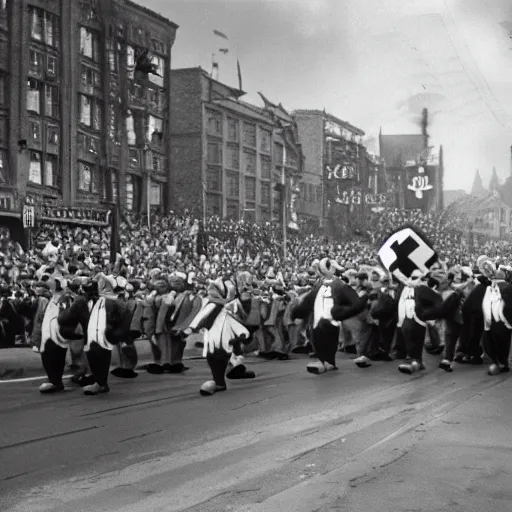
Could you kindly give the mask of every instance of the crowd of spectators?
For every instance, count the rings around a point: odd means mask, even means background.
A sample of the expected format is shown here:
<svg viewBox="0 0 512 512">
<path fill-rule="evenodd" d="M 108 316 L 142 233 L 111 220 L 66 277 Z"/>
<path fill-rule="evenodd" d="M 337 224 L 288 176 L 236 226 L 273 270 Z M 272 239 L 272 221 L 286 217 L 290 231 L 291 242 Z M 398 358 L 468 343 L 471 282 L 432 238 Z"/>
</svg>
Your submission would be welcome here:
<svg viewBox="0 0 512 512">
<path fill-rule="evenodd" d="M 242 272 L 251 276 L 259 284 L 278 278 L 285 288 L 294 286 L 307 279 L 313 260 L 327 256 L 335 259 L 346 270 L 378 265 L 377 252 L 383 238 L 403 224 L 411 224 L 423 231 L 439 252 L 441 260 L 449 266 L 456 264 L 473 266 L 478 255 L 484 253 L 491 257 L 501 256 L 504 263 L 509 264 L 510 246 L 505 242 L 489 241 L 483 246 L 469 248 L 461 231 L 434 214 L 394 209 L 388 209 L 373 214 L 369 220 L 366 235 L 347 235 L 341 240 L 335 240 L 317 233 L 309 233 L 302 229 L 288 235 L 285 256 L 280 225 L 273 223 L 256 224 L 210 217 L 203 223 L 187 214 L 153 215 L 149 226 L 145 216 L 123 215 L 119 231 L 120 250 L 123 261 L 123 271 L 126 277 L 148 283 L 158 274 L 160 278 L 169 278 L 177 272 L 183 273 L 194 272 L 198 279 L 206 282 L 219 276 Z M 3 319 L 26 293 L 26 289 L 44 274 L 60 267 L 69 275 L 90 275 L 101 271 L 107 273 L 111 271 L 110 254 L 111 228 L 75 226 L 58 223 L 39 225 L 30 251 L 24 251 L 19 244 L 12 241 L 7 230 L 0 230 L 0 292 L 2 303 L 0 310 L 0 337 L 6 338 Z"/>
</svg>

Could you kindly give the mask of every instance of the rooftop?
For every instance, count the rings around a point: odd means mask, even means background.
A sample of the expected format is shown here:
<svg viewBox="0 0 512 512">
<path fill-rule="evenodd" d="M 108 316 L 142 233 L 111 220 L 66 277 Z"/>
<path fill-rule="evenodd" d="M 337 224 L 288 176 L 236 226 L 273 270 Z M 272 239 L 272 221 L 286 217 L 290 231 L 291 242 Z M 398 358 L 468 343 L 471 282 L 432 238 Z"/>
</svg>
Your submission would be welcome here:
<svg viewBox="0 0 512 512">
<path fill-rule="evenodd" d="M 340 125 L 346 129 L 360 136 L 364 136 L 365 132 L 358 128 L 345 121 L 338 118 L 321 110 L 303 109 L 299 109 L 292 112 L 292 115 L 313 115 L 322 116 L 323 118 Z"/>
</svg>

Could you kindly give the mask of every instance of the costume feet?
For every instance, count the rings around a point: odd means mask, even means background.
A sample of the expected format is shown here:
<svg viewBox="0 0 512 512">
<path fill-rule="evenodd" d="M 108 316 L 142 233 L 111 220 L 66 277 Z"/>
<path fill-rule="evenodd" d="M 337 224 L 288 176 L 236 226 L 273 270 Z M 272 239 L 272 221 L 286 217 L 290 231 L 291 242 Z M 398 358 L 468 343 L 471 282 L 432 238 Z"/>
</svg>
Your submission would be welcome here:
<svg viewBox="0 0 512 512">
<path fill-rule="evenodd" d="M 164 369 L 162 365 L 155 363 L 150 363 L 147 368 L 147 372 L 151 374 L 162 374 L 164 373 Z"/>
<path fill-rule="evenodd" d="M 93 376 L 89 374 L 90 375 L 77 375 L 72 377 L 71 380 L 73 383 L 77 384 L 81 387 L 83 387 L 94 384 L 95 381 Z"/>
<path fill-rule="evenodd" d="M 138 375 L 139 374 L 132 369 L 122 368 L 119 367 L 114 369 L 109 373 L 114 376 L 120 378 L 132 379 L 137 377 Z"/>
<path fill-rule="evenodd" d="M 40 393 L 45 394 L 49 394 L 64 391 L 65 388 L 63 383 L 60 383 L 56 385 L 49 382 L 47 382 L 40 385 L 39 389 Z"/>
<path fill-rule="evenodd" d="M 100 386 L 96 381 L 94 384 L 84 387 L 84 394 L 90 396 L 92 396 L 109 392 L 109 387 L 107 386 Z"/>
<path fill-rule="evenodd" d="M 227 387 L 225 386 L 221 386 L 217 385 L 214 381 L 207 381 L 201 386 L 200 390 L 200 394 L 203 396 L 211 396 L 217 392 L 226 391 Z"/>
<path fill-rule="evenodd" d="M 500 368 L 500 365 L 496 364 L 491 364 L 489 367 L 488 371 L 488 375 L 497 375 L 501 373 L 506 373 L 502 371 L 502 369 L 507 367 Z"/>
<path fill-rule="evenodd" d="M 163 368 L 166 373 L 176 374 L 180 374 L 190 369 L 189 368 L 189 367 L 184 366 L 184 364 L 180 362 L 181 363 L 165 364 L 164 364 Z"/>
<path fill-rule="evenodd" d="M 355 364 L 360 368 L 367 368 L 371 366 L 371 362 L 370 361 L 366 356 L 360 356 L 354 360 Z"/>
<path fill-rule="evenodd" d="M 440 362 L 439 367 L 441 369 L 442 369 L 447 372 L 452 372 L 453 370 L 451 362 L 445 359 L 444 359 Z"/>
<path fill-rule="evenodd" d="M 398 371 L 402 373 L 411 375 L 417 371 L 425 369 L 424 365 L 416 361 L 413 361 L 409 364 L 402 364 L 398 366 Z"/>
<path fill-rule="evenodd" d="M 226 378 L 234 380 L 245 379 L 251 379 L 255 378 L 255 372 L 248 370 L 244 364 L 239 364 L 226 373 Z"/>
</svg>

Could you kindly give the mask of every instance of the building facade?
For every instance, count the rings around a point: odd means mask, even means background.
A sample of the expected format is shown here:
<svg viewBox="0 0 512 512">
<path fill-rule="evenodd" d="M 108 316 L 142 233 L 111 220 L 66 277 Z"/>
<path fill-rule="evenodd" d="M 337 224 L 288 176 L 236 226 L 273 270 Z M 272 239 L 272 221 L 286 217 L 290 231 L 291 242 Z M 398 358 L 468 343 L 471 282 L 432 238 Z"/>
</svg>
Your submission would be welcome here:
<svg viewBox="0 0 512 512">
<path fill-rule="evenodd" d="M 263 108 L 239 100 L 245 93 L 214 80 L 206 71 L 200 68 L 174 69 L 171 73 L 172 92 L 171 105 L 171 152 L 172 186 L 171 202 L 174 208 L 180 211 L 187 209 L 199 216 L 217 216 L 230 219 L 262 222 L 269 221 L 283 221 L 283 205 L 287 204 L 286 219 L 293 218 L 293 189 L 301 170 L 302 157 L 293 121 L 283 108 L 267 102 Z M 282 130 L 287 121 L 290 126 L 288 130 Z"/>
<path fill-rule="evenodd" d="M 367 206 L 373 206 L 384 201 L 379 197 L 378 182 L 380 165 L 378 159 L 369 154 L 363 143 L 364 131 L 321 110 L 297 110 L 292 113 L 297 124 L 305 161 L 301 189 L 301 198 L 298 202 L 298 215 L 317 223 L 340 224 L 352 222 L 363 223 Z"/>
<path fill-rule="evenodd" d="M 116 203 L 134 212 L 141 211 L 149 203 L 163 208 L 169 195 L 168 171 L 170 158 L 169 113 L 171 51 L 178 25 L 128 0 L 0 0 L 0 214 L 20 216 L 23 202 L 28 199 L 36 206 L 36 217 L 45 218 L 58 215 L 58 208 L 85 208 L 89 211 Z"/>
</svg>

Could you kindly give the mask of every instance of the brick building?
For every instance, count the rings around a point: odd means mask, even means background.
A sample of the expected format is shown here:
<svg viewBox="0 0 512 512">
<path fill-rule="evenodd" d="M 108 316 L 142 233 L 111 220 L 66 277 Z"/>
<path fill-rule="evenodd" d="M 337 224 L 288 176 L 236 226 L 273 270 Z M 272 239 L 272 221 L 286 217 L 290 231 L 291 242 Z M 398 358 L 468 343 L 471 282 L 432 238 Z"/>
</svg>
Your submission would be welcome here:
<svg viewBox="0 0 512 512">
<path fill-rule="evenodd" d="M 289 207 L 286 215 L 291 215 L 293 208 L 292 196 L 301 173 L 302 156 L 293 119 L 281 105 L 274 105 L 264 98 L 265 106 L 259 107 L 240 100 L 245 93 L 216 81 L 204 69 L 196 68 L 171 70 L 171 152 L 172 186 L 171 203 L 177 211 L 188 209 L 200 216 L 216 215 L 238 220 L 259 221 L 281 220 L 283 213 L 283 197 Z M 285 188 L 280 187 L 285 169 Z M 291 125 L 284 133 L 281 127 Z"/>
<path fill-rule="evenodd" d="M 169 118 L 170 72 L 171 51 L 177 30 L 176 24 L 128 0 L 0 0 L 0 215 L 15 217 L 21 214 L 23 202 L 28 198 L 36 204 L 36 218 L 67 217 L 58 208 L 71 209 L 81 207 L 90 212 L 116 202 L 132 211 L 144 209 L 149 189 L 152 205 L 165 206 L 169 191 L 168 173 L 170 156 Z"/>
<path fill-rule="evenodd" d="M 335 223 L 355 221 L 359 217 L 363 220 L 365 204 L 376 204 L 378 191 L 377 185 L 379 165 L 375 158 L 368 153 L 363 143 L 364 131 L 321 110 L 297 110 L 292 113 L 298 127 L 298 133 L 304 155 L 304 167 L 301 187 L 301 198 L 297 204 L 297 212 L 299 216 L 317 223 L 330 219 Z"/>
</svg>

